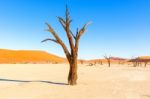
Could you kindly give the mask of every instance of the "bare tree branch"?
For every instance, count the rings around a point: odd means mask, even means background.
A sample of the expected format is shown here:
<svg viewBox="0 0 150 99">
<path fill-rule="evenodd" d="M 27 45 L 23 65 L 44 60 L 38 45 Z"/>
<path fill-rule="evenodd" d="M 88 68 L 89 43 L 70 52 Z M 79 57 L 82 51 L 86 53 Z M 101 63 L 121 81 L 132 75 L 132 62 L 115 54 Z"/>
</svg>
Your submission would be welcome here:
<svg viewBox="0 0 150 99">
<path fill-rule="evenodd" d="M 85 31 L 88 25 L 90 25 L 91 22 L 86 23 L 83 27 L 83 29 L 82 27 L 78 34 L 76 38 L 79 39 L 80 39 L 80 38 L 83 34 L 84 32 L 85 34 Z"/>
<path fill-rule="evenodd" d="M 51 24 L 46 23 L 46 24 L 48 27 L 48 31 L 55 37 L 56 41 L 60 44 L 64 51 L 68 60 L 70 61 L 70 57 L 71 55 L 68 50 L 66 46 L 63 42 L 59 37 L 57 34 L 50 25 Z"/>
<path fill-rule="evenodd" d="M 76 39 L 76 38 L 72 31 L 70 29 L 70 32 L 73 38 Z"/>
<path fill-rule="evenodd" d="M 61 17 L 57 17 L 59 21 L 65 30 L 66 30 L 66 24 L 65 20 Z"/>
<path fill-rule="evenodd" d="M 75 50 L 78 51 L 79 41 L 80 38 L 84 33 L 87 27 L 91 22 L 87 22 L 89 23 L 86 23 L 80 31 L 79 31 L 77 27 L 76 39 L 75 46 Z"/>
<path fill-rule="evenodd" d="M 76 30 L 76 38 L 79 32 L 78 27 Z"/>
<path fill-rule="evenodd" d="M 66 24 L 65 20 L 61 17 L 57 17 L 59 21 L 63 27 L 66 32 Z M 73 38 L 76 39 L 76 38 L 71 30 L 69 30 Z M 69 22 L 69 25 L 72 21 L 71 19 Z"/>
<path fill-rule="evenodd" d="M 44 43 L 42 42 L 52 41 L 58 44 L 59 44 L 57 40 L 49 38 L 46 39 L 40 42 Z"/>
<path fill-rule="evenodd" d="M 73 54 L 76 54 L 74 53 L 75 51 L 75 47 L 74 46 L 73 39 L 70 32 L 70 24 L 69 11 L 67 6 L 66 8 L 66 32 L 69 42 L 71 50 L 72 55 Z"/>
</svg>

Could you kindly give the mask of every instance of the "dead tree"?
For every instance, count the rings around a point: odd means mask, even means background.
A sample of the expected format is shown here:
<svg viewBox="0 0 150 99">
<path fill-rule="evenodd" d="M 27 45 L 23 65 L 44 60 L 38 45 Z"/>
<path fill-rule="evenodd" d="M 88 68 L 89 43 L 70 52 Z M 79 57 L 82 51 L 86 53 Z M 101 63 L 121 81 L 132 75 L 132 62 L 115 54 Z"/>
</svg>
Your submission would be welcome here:
<svg viewBox="0 0 150 99">
<path fill-rule="evenodd" d="M 135 57 L 135 59 L 131 59 L 127 62 L 132 62 L 133 63 L 133 67 L 137 67 L 138 65 L 138 61 Z"/>
<path fill-rule="evenodd" d="M 84 64 L 84 60 L 80 60 L 80 63 L 83 64 Z"/>
<path fill-rule="evenodd" d="M 144 61 L 144 63 L 145 67 L 146 67 L 149 61 Z"/>
<path fill-rule="evenodd" d="M 147 65 L 150 61 L 150 59 L 141 59 L 141 62 L 143 62 L 145 67 L 147 66 Z"/>
<path fill-rule="evenodd" d="M 60 23 L 64 29 L 66 33 L 68 41 L 69 41 L 70 51 L 68 49 L 64 42 L 62 40 L 56 32 L 51 26 L 50 24 L 46 23 L 46 24 L 48 27 L 47 31 L 51 33 L 53 35 L 54 39 L 52 38 L 48 38 L 42 41 L 42 42 L 51 41 L 61 46 L 65 54 L 70 66 L 68 78 L 68 84 L 71 85 L 76 85 L 77 83 L 77 65 L 78 51 L 79 41 L 81 37 L 84 33 L 86 29 L 89 24 L 90 23 L 86 23 L 79 31 L 77 27 L 76 35 L 74 35 L 72 31 L 70 29 L 70 25 L 72 21 L 73 20 L 70 20 L 69 12 L 67 6 L 66 8 L 66 17 L 64 20 L 62 17 L 58 17 L 58 19 Z"/>
<path fill-rule="evenodd" d="M 138 57 L 136 58 L 131 59 L 127 62 L 132 62 L 134 67 L 141 66 L 143 64 L 140 64 L 144 61 L 141 59 L 139 58 L 141 57 Z"/>
<path fill-rule="evenodd" d="M 97 63 L 95 60 L 94 62 L 95 66 Z"/>
<path fill-rule="evenodd" d="M 105 55 L 104 57 L 107 61 L 109 68 L 111 64 L 111 56 L 109 56 Z"/>
<path fill-rule="evenodd" d="M 103 65 L 103 64 L 102 60 L 99 60 L 99 64 L 102 65 Z"/>
<path fill-rule="evenodd" d="M 127 62 L 131 62 L 133 65 L 133 67 L 137 67 L 138 63 L 138 62 L 137 58 L 136 58 L 132 56 L 132 58 Z"/>
</svg>

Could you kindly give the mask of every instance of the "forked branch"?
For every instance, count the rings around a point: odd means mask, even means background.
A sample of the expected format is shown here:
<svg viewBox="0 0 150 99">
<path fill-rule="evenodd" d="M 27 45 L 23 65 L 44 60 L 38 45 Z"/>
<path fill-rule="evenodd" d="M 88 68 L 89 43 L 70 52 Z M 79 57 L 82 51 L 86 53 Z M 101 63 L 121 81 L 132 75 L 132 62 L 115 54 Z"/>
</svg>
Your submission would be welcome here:
<svg viewBox="0 0 150 99">
<path fill-rule="evenodd" d="M 81 28 L 80 32 L 77 27 L 76 36 L 75 49 L 77 51 L 78 51 L 79 41 L 80 37 L 84 34 L 87 27 L 91 22 L 86 23 L 83 27 L 84 28 Z"/>
<path fill-rule="evenodd" d="M 75 48 L 72 35 L 71 36 L 70 29 L 70 24 L 71 20 L 70 20 L 68 7 L 66 7 L 66 31 L 67 37 L 69 41 L 71 52 L 72 54 L 76 54 L 73 52 L 75 52 Z"/>
<path fill-rule="evenodd" d="M 57 34 L 50 25 L 51 24 L 46 23 L 46 24 L 48 27 L 48 31 L 54 36 L 56 40 L 51 39 L 51 41 L 55 41 L 53 42 L 57 41 L 58 44 L 60 44 L 64 51 L 68 60 L 70 61 L 70 57 L 71 55 L 68 50 L 66 46 Z M 46 41 L 47 41 L 47 40 L 46 39 Z"/>
<path fill-rule="evenodd" d="M 57 17 L 59 21 L 66 32 L 66 24 L 65 20 L 61 17 Z M 69 30 L 73 38 L 76 39 L 76 38 L 72 31 L 70 30 Z M 73 21 L 71 20 L 70 20 L 69 24 Z"/>
<path fill-rule="evenodd" d="M 83 26 L 79 32 L 77 32 L 77 37 L 76 35 L 77 40 L 81 38 L 80 37 L 84 34 L 87 27 L 87 26 L 91 24 L 91 22 L 86 23 L 84 26 Z"/>
</svg>

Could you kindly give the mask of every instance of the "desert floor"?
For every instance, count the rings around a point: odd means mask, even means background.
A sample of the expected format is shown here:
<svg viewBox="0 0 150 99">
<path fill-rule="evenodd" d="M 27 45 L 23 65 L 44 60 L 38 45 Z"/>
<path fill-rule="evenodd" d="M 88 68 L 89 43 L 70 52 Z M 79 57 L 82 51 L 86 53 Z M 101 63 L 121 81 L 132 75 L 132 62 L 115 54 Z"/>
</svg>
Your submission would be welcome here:
<svg viewBox="0 0 150 99">
<path fill-rule="evenodd" d="M 85 65 L 79 65 L 78 72 L 78 85 L 74 86 L 69 86 L 65 84 L 67 84 L 67 80 L 68 70 L 69 66 L 66 64 L 56 64 L 42 65 L 38 64 L 32 65 L 28 64 L 24 65 L 16 64 L 18 65 L 0 65 L 0 99 L 150 99 L 150 67 L 145 68 L 143 67 L 130 67 L 126 65 L 119 66 L 115 65 L 114 65 L 110 68 L 105 65 L 104 66 L 98 65 L 92 67 Z"/>
</svg>

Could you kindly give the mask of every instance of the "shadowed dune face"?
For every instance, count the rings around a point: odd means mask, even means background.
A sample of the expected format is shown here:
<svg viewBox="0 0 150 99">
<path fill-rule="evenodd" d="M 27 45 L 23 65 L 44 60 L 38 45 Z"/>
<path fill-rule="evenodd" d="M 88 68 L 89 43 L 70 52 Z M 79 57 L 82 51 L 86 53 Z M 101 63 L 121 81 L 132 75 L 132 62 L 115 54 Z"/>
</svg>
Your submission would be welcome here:
<svg viewBox="0 0 150 99">
<path fill-rule="evenodd" d="M 9 63 L 13 64 L 12 63 L 14 64 L 19 63 L 60 63 L 65 62 L 65 59 L 54 55 L 52 54 L 46 53 L 48 52 L 40 51 L 34 51 L 30 50 L 32 51 L 28 50 L 29 51 L 25 50 L 16 51 L 14 50 L 8 50 L 0 49 L 0 58 L 1 56 L 0 61 L 0 63 L 11 64 Z"/>
</svg>

